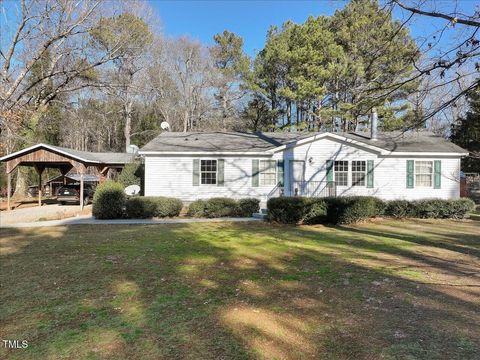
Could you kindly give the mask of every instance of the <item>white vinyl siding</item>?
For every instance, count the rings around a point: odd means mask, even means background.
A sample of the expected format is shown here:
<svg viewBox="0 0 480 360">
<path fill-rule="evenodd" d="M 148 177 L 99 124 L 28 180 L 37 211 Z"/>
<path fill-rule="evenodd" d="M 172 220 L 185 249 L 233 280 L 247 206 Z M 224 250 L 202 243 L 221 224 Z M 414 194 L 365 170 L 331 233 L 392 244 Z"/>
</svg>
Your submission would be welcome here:
<svg viewBox="0 0 480 360">
<path fill-rule="evenodd" d="M 224 186 L 192 186 L 192 179 L 193 159 L 205 159 L 205 156 L 145 155 L 145 196 L 167 196 L 176 197 L 186 201 L 216 197 L 228 197 L 235 198 L 256 197 L 264 201 L 273 193 L 278 184 L 264 185 L 259 181 L 259 187 L 252 187 L 252 160 L 284 160 L 286 165 L 291 160 L 298 160 L 305 161 L 304 181 L 326 182 L 327 164 L 329 160 L 349 162 L 351 172 L 351 161 L 364 161 L 373 160 L 375 165 L 374 188 L 369 188 L 365 186 L 351 186 L 352 182 L 347 176 L 347 186 L 336 187 L 338 196 L 370 195 L 388 199 L 459 198 L 460 157 L 379 156 L 375 153 L 344 142 L 328 138 L 324 138 L 310 143 L 286 149 L 271 156 L 267 154 L 264 158 L 257 156 L 221 156 L 224 161 Z M 411 189 L 406 189 L 405 181 L 407 173 L 406 162 L 410 159 L 417 161 L 428 161 L 441 160 L 441 190 L 433 187 L 415 187 Z M 290 196 L 290 167 L 285 165 L 285 193 Z"/>
</svg>

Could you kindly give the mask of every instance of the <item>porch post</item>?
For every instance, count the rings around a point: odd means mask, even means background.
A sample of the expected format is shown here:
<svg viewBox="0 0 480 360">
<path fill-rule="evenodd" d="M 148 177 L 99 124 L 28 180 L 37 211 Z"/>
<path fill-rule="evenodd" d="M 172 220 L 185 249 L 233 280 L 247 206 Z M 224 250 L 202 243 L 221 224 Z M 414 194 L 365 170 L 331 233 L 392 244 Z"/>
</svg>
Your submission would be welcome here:
<svg viewBox="0 0 480 360">
<path fill-rule="evenodd" d="M 7 175 L 7 211 L 11 210 L 10 209 L 10 205 L 11 191 L 11 175 L 10 171 Z"/>
</svg>

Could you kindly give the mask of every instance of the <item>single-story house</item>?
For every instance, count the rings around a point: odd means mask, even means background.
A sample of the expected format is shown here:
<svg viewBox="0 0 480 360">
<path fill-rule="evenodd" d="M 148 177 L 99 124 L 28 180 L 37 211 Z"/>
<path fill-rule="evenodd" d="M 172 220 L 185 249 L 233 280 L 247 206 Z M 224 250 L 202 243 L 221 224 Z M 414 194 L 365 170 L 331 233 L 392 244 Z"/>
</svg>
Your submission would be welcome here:
<svg viewBox="0 0 480 360">
<path fill-rule="evenodd" d="M 145 159 L 145 196 L 172 196 L 186 201 L 214 197 L 228 197 L 232 198 L 255 197 L 263 202 L 273 196 L 330 196 L 371 195 L 386 199 L 456 198 L 460 196 L 460 159 L 468 155 L 467 151 L 448 141 L 429 132 L 419 131 L 407 133 L 396 132 L 367 134 L 331 132 L 314 133 L 310 132 L 267 133 L 213 132 L 164 132 L 140 149 L 139 153 Z"/>
</svg>

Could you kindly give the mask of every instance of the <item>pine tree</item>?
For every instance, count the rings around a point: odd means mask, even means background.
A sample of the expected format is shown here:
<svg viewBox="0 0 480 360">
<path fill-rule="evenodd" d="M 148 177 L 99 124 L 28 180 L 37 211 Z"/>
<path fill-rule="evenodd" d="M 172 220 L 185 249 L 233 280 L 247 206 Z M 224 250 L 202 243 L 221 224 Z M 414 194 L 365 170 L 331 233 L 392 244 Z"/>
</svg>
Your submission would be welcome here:
<svg viewBox="0 0 480 360">
<path fill-rule="evenodd" d="M 469 151 L 469 156 L 462 160 L 462 171 L 480 173 L 480 81 L 475 90 L 469 94 L 469 110 L 464 117 L 459 118 L 452 126 L 452 129 L 450 139 L 456 144 Z"/>
</svg>

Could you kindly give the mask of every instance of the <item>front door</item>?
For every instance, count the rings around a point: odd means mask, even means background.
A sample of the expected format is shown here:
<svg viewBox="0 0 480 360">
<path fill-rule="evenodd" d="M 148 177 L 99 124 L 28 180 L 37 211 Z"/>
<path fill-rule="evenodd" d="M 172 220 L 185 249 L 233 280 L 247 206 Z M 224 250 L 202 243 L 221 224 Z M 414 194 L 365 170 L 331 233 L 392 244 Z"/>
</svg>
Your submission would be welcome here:
<svg viewBox="0 0 480 360">
<path fill-rule="evenodd" d="M 303 190 L 305 185 L 305 162 L 300 160 L 290 160 L 290 183 L 291 195 L 296 196 L 294 195 L 300 196 L 303 194 Z"/>
</svg>

